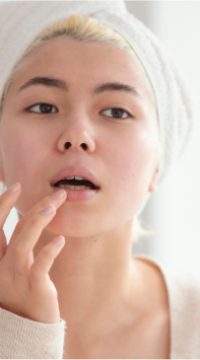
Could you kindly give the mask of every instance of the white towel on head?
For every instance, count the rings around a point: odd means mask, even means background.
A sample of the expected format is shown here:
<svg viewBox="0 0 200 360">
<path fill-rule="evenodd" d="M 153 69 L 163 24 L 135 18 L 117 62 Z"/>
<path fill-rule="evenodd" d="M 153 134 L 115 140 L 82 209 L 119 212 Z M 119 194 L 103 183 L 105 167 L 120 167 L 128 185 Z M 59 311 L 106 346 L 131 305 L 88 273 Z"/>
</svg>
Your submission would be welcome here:
<svg viewBox="0 0 200 360">
<path fill-rule="evenodd" d="M 161 44 L 152 32 L 140 21 L 128 12 L 123 1 L 90 1 L 16 1 L 0 2 L 0 22 L 1 26 L 0 37 L 0 57 L 1 61 L 0 78 L 0 96 L 1 98 L 4 86 L 15 64 L 21 57 L 28 46 L 39 33 L 48 26 L 58 20 L 63 19 L 73 14 L 78 13 L 93 16 L 111 27 L 120 33 L 129 43 L 133 48 L 137 56 L 144 68 L 152 86 L 156 97 L 158 118 L 161 142 L 161 160 L 159 172 L 159 184 L 161 183 L 180 158 L 191 136 L 194 122 L 194 117 L 193 104 L 178 70 Z"/>
</svg>

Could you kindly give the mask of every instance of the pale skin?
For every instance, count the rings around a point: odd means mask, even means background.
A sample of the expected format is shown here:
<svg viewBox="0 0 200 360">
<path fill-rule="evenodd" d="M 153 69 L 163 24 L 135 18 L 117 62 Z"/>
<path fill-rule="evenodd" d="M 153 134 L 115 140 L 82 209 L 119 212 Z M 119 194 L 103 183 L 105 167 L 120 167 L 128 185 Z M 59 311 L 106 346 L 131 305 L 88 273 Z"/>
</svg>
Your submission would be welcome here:
<svg viewBox="0 0 200 360">
<path fill-rule="evenodd" d="M 2 176 L 7 186 L 20 181 L 21 189 L 14 193 L 8 192 L 1 197 L 0 217 L 2 225 L 12 206 L 16 206 L 21 218 L 8 248 L 2 238 L 2 257 L 0 263 L 0 287 L 7 296 L 0 298 L 0 304 L 7 309 L 37 321 L 58 322 L 61 318 L 66 320 L 68 326 L 64 354 L 66 358 L 89 357 L 168 357 L 168 339 L 166 295 L 163 282 L 157 270 L 150 265 L 132 256 L 132 222 L 144 204 L 147 196 L 156 189 L 159 158 L 159 139 L 153 94 L 145 74 L 135 57 L 123 50 L 100 43 L 81 43 L 66 37 L 59 37 L 36 49 L 22 61 L 6 97 L 0 124 L 0 148 L 2 163 Z M 50 185 L 50 178 L 66 165 L 83 165 L 92 170 L 99 182 L 101 188 L 93 199 L 80 203 L 73 203 L 64 198 L 58 201 L 52 198 L 55 191 Z M 68 90 L 44 85 L 32 85 L 21 91 L 20 87 L 30 79 L 37 76 L 60 79 L 67 84 Z M 98 85 L 117 81 L 136 88 L 139 96 L 123 90 L 93 93 Z M 44 114 L 40 112 L 39 103 L 46 103 L 52 106 L 52 112 Z M 111 111 L 112 107 L 125 109 L 122 118 L 114 118 Z M 37 211 L 50 204 L 55 210 L 49 215 Z M 61 234 L 66 238 L 59 248 L 54 244 L 56 236 Z M 20 295 L 16 299 L 12 292 L 14 279 Z M 23 287 L 17 281 L 17 275 L 13 276 L 14 271 L 24 279 Z M 23 298 L 32 298 L 24 310 Z M 145 332 L 151 324 L 153 329 L 150 336 Z M 72 143 L 69 149 L 64 148 L 65 141 Z M 82 142 L 88 145 L 85 151 L 81 146 Z M 160 329 L 164 335 L 160 338 Z M 5 274 L 9 274 L 3 281 Z"/>
</svg>

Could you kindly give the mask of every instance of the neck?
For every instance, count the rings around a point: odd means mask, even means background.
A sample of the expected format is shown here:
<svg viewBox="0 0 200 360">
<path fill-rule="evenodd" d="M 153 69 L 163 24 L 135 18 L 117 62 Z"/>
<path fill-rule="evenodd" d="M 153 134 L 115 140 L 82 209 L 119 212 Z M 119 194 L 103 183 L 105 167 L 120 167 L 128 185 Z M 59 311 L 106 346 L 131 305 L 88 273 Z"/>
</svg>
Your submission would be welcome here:
<svg viewBox="0 0 200 360">
<path fill-rule="evenodd" d="M 64 248 L 55 261 L 53 266 L 50 272 L 50 276 L 57 289 L 61 315 L 62 319 L 66 320 L 68 329 L 78 336 L 77 332 L 90 334 L 91 337 L 103 331 L 109 332 L 119 324 L 127 321 L 134 314 L 138 314 L 137 308 L 141 307 L 140 273 L 132 256 L 132 247 L 131 224 L 122 229 L 117 229 L 104 234 L 84 238 L 70 237 L 66 237 L 66 243 Z M 50 240 L 50 235 L 45 233 L 40 244 Z"/>
</svg>

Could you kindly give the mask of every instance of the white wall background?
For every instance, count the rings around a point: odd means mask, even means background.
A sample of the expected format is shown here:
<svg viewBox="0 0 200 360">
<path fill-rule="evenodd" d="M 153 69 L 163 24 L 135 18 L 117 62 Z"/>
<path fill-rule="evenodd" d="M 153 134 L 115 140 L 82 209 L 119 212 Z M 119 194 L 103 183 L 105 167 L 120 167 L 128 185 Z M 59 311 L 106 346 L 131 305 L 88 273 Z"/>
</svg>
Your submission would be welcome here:
<svg viewBox="0 0 200 360">
<path fill-rule="evenodd" d="M 196 124 L 196 129 L 189 147 L 184 157 L 177 167 L 160 189 L 154 194 L 147 207 L 144 218 L 149 225 L 154 228 L 156 232 L 155 236 L 145 241 L 143 245 L 142 251 L 147 252 L 155 256 L 160 260 L 169 265 L 175 269 L 190 269 L 193 271 L 200 272 L 200 212 L 199 208 L 200 190 L 200 143 L 199 139 L 200 131 L 200 124 Z M 200 99 L 200 2 L 196 1 L 127 1 L 128 8 L 141 18 L 155 33 L 167 47 L 184 75 L 193 96 L 198 106 Z"/>
<path fill-rule="evenodd" d="M 193 141 L 183 161 L 177 165 L 176 171 L 157 192 L 153 195 L 146 208 L 144 214 L 144 219 L 147 225 L 155 230 L 155 235 L 141 242 L 136 248 L 136 252 L 141 252 L 150 254 L 174 268 L 187 268 L 200 272 L 200 231 L 199 227 L 200 219 L 199 201 L 200 197 L 200 192 L 199 188 L 200 180 L 200 143 L 199 139 L 200 129 L 198 124 Z M 126 1 L 127 5 L 130 10 L 147 24 L 167 46 L 182 70 L 198 103 L 200 95 L 200 2 L 196 1 Z M 9 239 L 16 222 L 16 212 L 12 210 L 11 215 L 8 219 L 4 228 Z"/>
</svg>

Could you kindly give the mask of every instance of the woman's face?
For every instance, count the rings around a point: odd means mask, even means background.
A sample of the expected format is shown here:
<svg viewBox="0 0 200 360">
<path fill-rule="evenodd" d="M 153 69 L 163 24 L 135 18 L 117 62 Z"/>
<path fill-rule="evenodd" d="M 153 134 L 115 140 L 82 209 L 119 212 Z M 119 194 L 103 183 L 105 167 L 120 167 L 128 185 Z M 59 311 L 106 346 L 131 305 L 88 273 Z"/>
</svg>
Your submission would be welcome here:
<svg viewBox="0 0 200 360">
<path fill-rule="evenodd" d="M 100 43 L 85 43 L 76 41 L 66 37 L 58 37 L 38 47 L 22 61 L 6 97 L 0 125 L 0 149 L 6 186 L 18 181 L 22 184 L 22 194 L 17 204 L 18 212 L 23 216 L 37 201 L 56 190 L 50 184 L 56 174 L 67 166 L 84 166 L 95 175 L 101 189 L 89 200 L 75 202 L 67 201 L 60 209 L 48 229 L 54 233 L 61 233 L 70 236 L 88 236 L 102 233 L 124 225 L 136 216 L 142 207 L 148 193 L 153 185 L 158 162 L 159 141 L 154 101 L 148 81 L 137 59 L 124 50 Z M 61 80 L 62 84 L 49 81 L 41 84 L 34 84 L 20 88 L 34 77 L 51 78 Z M 72 146 L 65 150 L 64 143 L 70 142 Z M 87 143 L 86 149 L 81 147 L 81 143 Z M 42 103 L 50 106 L 38 106 Z M 108 85 L 113 83 L 122 85 Z"/>
</svg>

